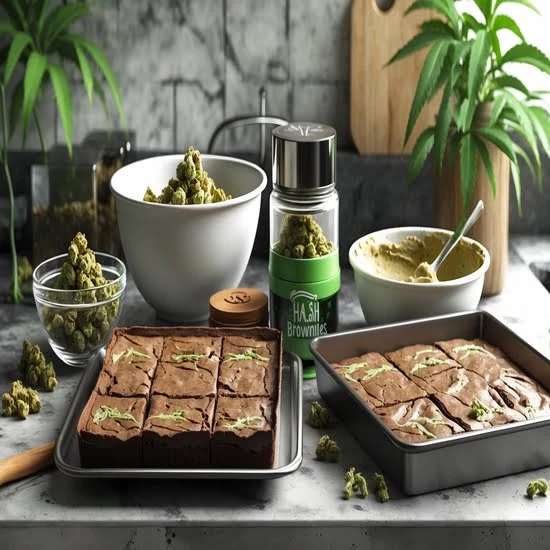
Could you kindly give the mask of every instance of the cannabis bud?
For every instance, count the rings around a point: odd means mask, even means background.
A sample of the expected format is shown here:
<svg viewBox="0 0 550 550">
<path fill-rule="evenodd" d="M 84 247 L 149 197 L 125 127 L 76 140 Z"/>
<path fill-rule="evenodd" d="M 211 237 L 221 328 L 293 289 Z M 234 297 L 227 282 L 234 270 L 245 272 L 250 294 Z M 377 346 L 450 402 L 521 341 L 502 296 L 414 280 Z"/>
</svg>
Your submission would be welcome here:
<svg viewBox="0 0 550 550">
<path fill-rule="evenodd" d="M 320 438 L 316 451 L 316 456 L 318 460 L 323 461 L 335 462 L 339 460 L 340 454 L 340 449 L 335 441 L 331 440 L 328 435 L 325 435 Z"/>
<path fill-rule="evenodd" d="M 162 190 L 158 198 L 149 186 L 142 199 L 146 202 L 151 202 L 165 204 L 183 205 L 215 203 L 231 199 L 231 195 L 227 195 L 223 189 L 216 187 L 213 179 L 209 177 L 207 172 L 203 170 L 200 152 L 192 147 L 189 147 L 182 160 L 178 165 L 176 169 L 176 178 L 172 178 Z"/>
<path fill-rule="evenodd" d="M 41 402 L 38 392 L 31 388 L 25 387 L 21 381 L 16 381 L 11 384 L 10 393 L 3 393 L 2 400 L 3 416 L 9 416 L 18 415 L 20 419 L 26 419 L 29 413 L 35 414 L 39 412 L 41 408 Z"/>
<path fill-rule="evenodd" d="M 308 420 L 310 425 L 315 428 L 328 428 L 330 421 L 330 417 L 328 409 L 315 400 L 311 406 Z"/>
<path fill-rule="evenodd" d="M 533 481 L 528 484 L 526 492 L 528 497 L 533 499 L 536 494 L 546 497 L 548 488 L 548 482 L 544 479 L 538 479 Z"/>
<path fill-rule="evenodd" d="M 18 368 L 22 374 L 26 383 L 33 387 L 38 387 L 52 392 L 57 384 L 56 374 L 52 362 L 46 363 L 45 357 L 37 344 L 33 345 L 30 341 L 24 339 L 22 353 Z"/>
<path fill-rule="evenodd" d="M 283 221 L 278 242 L 275 243 L 273 248 L 276 253 L 287 257 L 299 259 L 308 259 L 320 257 L 330 254 L 334 249 L 333 243 L 327 241 L 324 235 L 321 227 L 315 220 L 312 215 L 287 215 Z"/>
<path fill-rule="evenodd" d="M 373 477 L 373 481 L 375 485 L 375 489 L 377 498 L 382 504 L 390 500 L 388 488 L 383 475 L 381 474 L 375 473 Z"/>
</svg>

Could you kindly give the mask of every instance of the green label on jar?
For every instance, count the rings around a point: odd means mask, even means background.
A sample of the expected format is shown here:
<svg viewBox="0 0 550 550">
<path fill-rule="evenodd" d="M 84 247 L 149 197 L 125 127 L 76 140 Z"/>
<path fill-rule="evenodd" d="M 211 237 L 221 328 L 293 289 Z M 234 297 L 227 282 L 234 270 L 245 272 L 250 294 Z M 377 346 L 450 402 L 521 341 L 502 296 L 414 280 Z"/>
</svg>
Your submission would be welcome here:
<svg viewBox="0 0 550 550">
<path fill-rule="evenodd" d="M 324 299 L 318 300 L 316 294 L 303 290 L 292 290 L 288 299 L 283 298 L 271 292 L 271 308 L 270 315 L 271 326 L 277 328 L 283 332 L 283 348 L 287 351 L 293 352 L 303 359 L 311 359 L 312 357 L 309 347 L 310 341 L 317 337 L 337 330 L 338 316 L 338 307 L 337 294 Z"/>
</svg>

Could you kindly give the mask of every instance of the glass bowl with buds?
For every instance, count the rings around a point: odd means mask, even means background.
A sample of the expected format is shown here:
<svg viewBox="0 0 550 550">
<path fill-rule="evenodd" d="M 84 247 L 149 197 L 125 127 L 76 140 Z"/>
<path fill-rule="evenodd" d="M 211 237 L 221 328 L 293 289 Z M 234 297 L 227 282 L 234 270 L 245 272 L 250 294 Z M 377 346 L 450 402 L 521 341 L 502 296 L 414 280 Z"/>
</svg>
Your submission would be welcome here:
<svg viewBox="0 0 550 550">
<path fill-rule="evenodd" d="M 86 367 L 101 348 L 107 344 L 113 327 L 119 318 L 122 301 L 126 285 L 126 269 L 124 263 L 115 257 L 104 253 L 94 253 L 88 246 L 87 240 L 82 233 L 78 233 L 69 245 L 67 253 L 53 257 L 43 262 L 33 271 L 33 292 L 37 309 L 42 325 L 48 336 L 50 345 L 58 357 L 69 366 Z"/>
</svg>

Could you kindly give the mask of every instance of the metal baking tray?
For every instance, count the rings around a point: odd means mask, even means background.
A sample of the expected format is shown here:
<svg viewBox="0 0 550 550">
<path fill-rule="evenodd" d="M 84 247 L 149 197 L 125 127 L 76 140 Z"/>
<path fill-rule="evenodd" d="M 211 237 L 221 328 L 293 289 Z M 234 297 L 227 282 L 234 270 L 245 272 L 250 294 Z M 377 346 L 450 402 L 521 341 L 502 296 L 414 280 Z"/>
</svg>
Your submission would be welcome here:
<svg viewBox="0 0 550 550">
<path fill-rule="evenodd" d="M 302 362 L 294 353 L 283 353 L 282 373 L 278 435 L 276 440 L 275 463 L 273 469 L 179 469 L 157 468 L 81 468 L 77 436 L 77 426 L 79 418 L 95 385 L 103 363 L 104 351 L 102 351 L 84 373 L 69 409 L 66 419 L 56 443 L 54 455 L 57 468 L 69 476 L 85 478 L 161 478 L 184 479 L 272 479 L 290 474 L 297 470 L 302 462 Z"/>
<path fill-rule="evenodd" d="M 458 486 L 538 468 L 550 465 L 550 417 L 543 417 L 465 433 L 420 443 L 407 443 L 398 438 L 356 394 L 350 386 L 330 367 L 330 363 L 369 352 L 385 353 L 408 345 L 432 343 L 436 341 L 457 338 L 471 339 L 482 338 L 503 350 L 518 367 L 548 390 L 550 386 L 550 360 L 542 355 L 496 318 L 484 311 L 473 311 L 333 334 L 316 338 L 310 345 L 314 358 L 319 392 L 328 405 L 342 420 L 364 449 L 402 492 L 410 496 Z"/>
</svg>

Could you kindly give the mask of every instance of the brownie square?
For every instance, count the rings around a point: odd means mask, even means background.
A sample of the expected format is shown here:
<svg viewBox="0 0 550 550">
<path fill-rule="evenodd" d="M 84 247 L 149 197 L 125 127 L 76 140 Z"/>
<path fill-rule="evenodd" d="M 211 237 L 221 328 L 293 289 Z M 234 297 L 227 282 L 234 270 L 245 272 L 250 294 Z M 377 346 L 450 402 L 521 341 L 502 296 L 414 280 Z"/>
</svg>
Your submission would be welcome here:
<svg viewBox="0 0 550 550">
<path fill-rule="evenodd" d="M 210 438 L 215 404 L 213 397 L 178 399 L 170 399 L 164 396 L 152 396 L 149 412 L 143 428 L 143 462 L 145 467 L 184 468 L 205 468 L 209 466 L 210 460 Z"/>
<path fill-rule="evenodd" d="M 211 463 L 213 467 L 226 468 L 272 468 L 274 464 L 275 440 L 275 417 L 272 399 L 262 397 L 244 398 L 220 396 L 217 400 L 211 444 Z"/>
<path fill-rule="evenodd" d="M 359 383 L 370 397 L 383 405 L 391 405 L 397 403 L 409 401 L 426 396 L 426 392 L 420 387 L 408 378 L 379 353 L 372 352 L 359 356 L 346 359 L 331 365 L 339 374 L 345 378 L 348 383 Z"/>
<path fill-rule="evenodd" d="M 142 455 L 141 434 L 147 403 L 145 398 L 122 398 L 107 396 L 103 396 L 93 393 L 83 411 L 77 427 L 81 466 L 86 468 L 107 467 L 133 468 L 142 466 Z"/>
<path fill-rule="evenodd" d="M 453 435 L 464 431 L 457 423 L 446 417 L 432 400 L 425 398 L 421 398 L 416 400 L 384 407 L 377 408 L 376 412 L 393 433 L 403 440 L 411 443 L 422 442 Z"/>
<path fill-rule="evenodd" d="M 268 397 L 275 398 L 278 390 L 278 365 L 275 365 L 271 362 L 263 362 L 256 359 L 232 359 L 229 357 L 221 361 L 218 378 L 218 395 L 226 396 L 247 397 Z"/>
<path fill-rule="evenodd" d="M 212 397 L 216 395 L 216 383 L 219 363 L 217 359 L 204 357 L 195 362 L 183 362 L 179 364 L 169 363 L 160 363 L 156 371 L 151 390 L 151 395 L 163 395 L 170 398 L 203 397 Z"/>
<path fill-rule="evenodd" d="M 163 348 L 163 337 L 161 336 L 138 334 L 139 329 L 133 328 L 128 329 L 120 328 L 115 328 L 110 342 L 107 348 L 104 361 L 104 370 L 111 372 L 116 368 L 123 366 L 134 366 L 146 372 L 149 377 L 152 377 L 157 363 Z"/>
<path fill-rule="evenodd" d="M 148 397 L 151 385 L 151 379 L 146 371 L 134 365 L 128 364 L 123 364 L 118 366 L 111 364 L 101 372 L 97 382 L 96 389 L 99 394 L 118 397 Z"/>
<path fill-rule="evenodd" d="M 498 348 L 480 339 L 470 340 L 454 339 L 435 343 L 442 349 L 465 368 L 483 377 L 491 387 L 497 391 L 508 406 L 523 414 L 527 418 L 541 416 L 550 414 L 550 394 L 541 386 L 524 373 Z"/>
<path fill-rule="evenodd" d="M 222 338 L 209 336 L 167 336 L 164 340 L 164 346 L 161 357 L 161 361 L 165 363 L 173 363 L 180 364 L 184 362 L 195 362 L 203 358 L 210 358 L 219 361 L 221 354 Z M 195 359 L 191 358 L 192 355 L 201 356 Z"/>
</svg>

